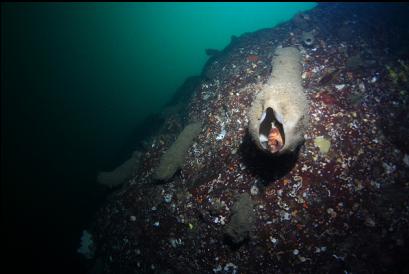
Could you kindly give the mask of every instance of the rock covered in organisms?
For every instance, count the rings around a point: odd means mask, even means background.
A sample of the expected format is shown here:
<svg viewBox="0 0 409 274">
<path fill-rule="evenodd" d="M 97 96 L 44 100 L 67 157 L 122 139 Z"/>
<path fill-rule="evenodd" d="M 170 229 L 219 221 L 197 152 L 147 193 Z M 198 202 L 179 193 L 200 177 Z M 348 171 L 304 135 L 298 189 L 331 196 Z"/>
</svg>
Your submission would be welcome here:
<svg viewBox="0 0 409 274">
<path fill-rule="evenodd" d="M 249 131 L 254 141 L 259 148 L 273 154 L 280 154 L 288 152 L 293 152 L 304 140 L 303 135 L 308 122 L 307 117 L 308 103 L 301 84 L 301 76 L 300 51 L 293 47 L 287 47 L 285 48 L 278 48 L 275 53 L 276 55 L 272 62 L 273 68 L 270 78 L 255 98 L 249 112 Z"/>
<path fill-rule="evenodd" d="M 310 29 L 310 18 L 308 14 L 304 13 L 297 13 L 293 18 L 294 25 L 299 28 L 303 30 L 307 30 Z"/>
</svg>

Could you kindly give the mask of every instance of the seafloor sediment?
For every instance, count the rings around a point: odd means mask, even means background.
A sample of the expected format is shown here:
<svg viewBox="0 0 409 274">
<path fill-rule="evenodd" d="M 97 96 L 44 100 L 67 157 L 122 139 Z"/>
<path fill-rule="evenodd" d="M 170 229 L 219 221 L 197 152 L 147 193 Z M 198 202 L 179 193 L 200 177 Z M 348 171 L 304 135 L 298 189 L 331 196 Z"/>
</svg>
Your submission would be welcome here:
<svg viewBox="0 0 409 274">
<path fill-rule="evenodd" d="M 270 29 L 265 29 L 235 37 L 226 49 L 210 58 L 203 71 L 199 84 L 194 87 L 185 112 L 168 112 L 164 123 L 156 135 L 148 140 L 139 164 L 132 178 L 113 193 L 98 214 L 90 229 L 94 236 L 96 265 L 107 273 L 409 273 L 408 253 L 409 239 L 409 89 L 409 36 L 407 18 L 399 17 L 408 11 L 406 4 L 392 6 L 345 4 L 319 4 L 315 9 L 298 15 L 292 20 Z M 303 62 L 302 83 L 309 102 L 309 125 L 305 135 L 305 142 L 295 157 L 272 158 L 259 150 L 249 137 L 247 112 L 261 84 L 269 77 L 274 49 L 279 46 L 295 46 L 301 51 Z M 157 182 L 152 178 L 161 158 L 186 125 L 197 120 L 201 121 L 203 128 L 188 151 L 182 169 L 168 182 Z M 231 237 L 232 219 L 240 225 Z M 304 41 L 307 36 L 314 41 Z"/>
</svg>

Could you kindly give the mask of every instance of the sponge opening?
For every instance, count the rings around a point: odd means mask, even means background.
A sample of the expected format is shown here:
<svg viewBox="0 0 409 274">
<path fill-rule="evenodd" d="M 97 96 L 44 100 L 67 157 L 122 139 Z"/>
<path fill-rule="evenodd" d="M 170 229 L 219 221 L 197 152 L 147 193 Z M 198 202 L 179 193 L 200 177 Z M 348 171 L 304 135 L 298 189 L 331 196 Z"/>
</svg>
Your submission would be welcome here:
<svg viewBox="0 0 409 274">
<path fill-rule="evenodd" d="M 279 115 L 277 115 L 271 107 L 268 107 L 263 113 L 262 115 L 260 124 L 259 129 L 259 140 L 261 145 L 264 149 L 269 150 L 269 151 L 273 149 L 269 146 L 269 138 L 271 142 L 271 134 L 272 130 L 277 129 L 279 133 L 282 140 L 282 144 L 280 145 L 281 149 L 284 146 L 285 142 L 285 137 L 282 123 L 277 119 Z"/>
</svg>

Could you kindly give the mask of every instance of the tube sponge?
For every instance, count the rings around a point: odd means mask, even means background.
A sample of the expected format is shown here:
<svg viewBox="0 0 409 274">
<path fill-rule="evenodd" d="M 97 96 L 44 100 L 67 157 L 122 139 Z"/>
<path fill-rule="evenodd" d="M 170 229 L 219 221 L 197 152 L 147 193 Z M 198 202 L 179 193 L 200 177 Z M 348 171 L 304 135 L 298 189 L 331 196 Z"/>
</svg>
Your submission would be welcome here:
<svg viewBox="0 0 409 274">
<path fill-rule="evenodd" d="M 112 171 L 108 172 L 99 172 L 97 178 L 98 183 L 102 184 L 110 188 L 112 188 L 120 185 L 132 176 L 132 173 L 136 168 L 143 153 L 136 151 L 132 155 L 132 157 L 116 168 Z"/>
<path fill-rule="evenodd" d="M 161 157 L 160 163 L 153 177 L 158 180 L 167 180 L 171 178 L 177 170 L 181 168 L 183 164 L 186 154 L 189 148 L 192 144 L 195 137 L 200 133 L 201 129 L 201 123 L 192 123 L 187 125 L 179 135 L 176 140 L 171 146 L 167 152 Z"/>
<path fill-rule="evenodd" d="M 249 111 L 249 131 L 255 143 L 260 149 L 273 154 L 281 154 L 294 151 L 303 141 L 304 132 L 308 122 L 307 117 L 308 103 L 301 84 L 301 65 L 300 61 L 301 57 L 300 52 L 295 47 L 277 48 L 272 63 L 273 69 L 270 77 L 267 82 L 256 96 Z"/>
<path fill-rule="evenodd" d="M 225 226 L 225 233 L 234 244 L 239 244 L 248 238 L 253 229 L 254 223 L 256 218 L 253 209 L 254 203 L 248 193 L 241 193 L 237 198 L 235 202 L 232 207 L 232 216 L 229 223 Z"/>
</svg>

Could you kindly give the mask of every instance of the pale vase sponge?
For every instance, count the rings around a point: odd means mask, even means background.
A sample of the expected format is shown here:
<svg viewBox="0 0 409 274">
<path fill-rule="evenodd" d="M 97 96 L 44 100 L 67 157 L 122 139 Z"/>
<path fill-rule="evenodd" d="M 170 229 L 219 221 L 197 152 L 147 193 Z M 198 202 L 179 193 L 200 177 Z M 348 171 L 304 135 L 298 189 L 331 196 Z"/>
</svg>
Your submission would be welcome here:
<svg viewBox="0 0 409 274">
<path fill-rule="evenodd" d="M 292 152 L 304 141 L 304 133 L 307 126 L 308 120 L 307 114 L 308 110 L 308 102 L 301 83 L 301 74 L 302 70 L 301 61 L 301 55 L 298 49 L 290 46 L 285 48 L 277 48 L 272 63 L 272 72 L 270 77 L 266 83 L 256 96 L 249 111 L 249 131 L 255 143 L 262 150 L 277 155 Z"/>
</svg>

